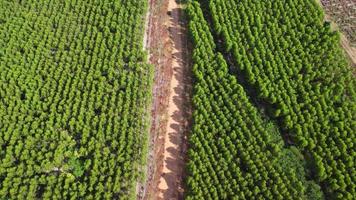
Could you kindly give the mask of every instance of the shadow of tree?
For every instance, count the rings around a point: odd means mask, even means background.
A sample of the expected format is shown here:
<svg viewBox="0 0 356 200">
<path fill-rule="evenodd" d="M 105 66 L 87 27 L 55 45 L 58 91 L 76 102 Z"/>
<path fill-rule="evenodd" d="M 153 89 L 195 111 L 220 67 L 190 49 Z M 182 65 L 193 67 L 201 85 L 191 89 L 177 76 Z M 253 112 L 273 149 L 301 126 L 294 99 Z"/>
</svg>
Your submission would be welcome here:
<svg viewBox="0 0 356 200">
<path fill-rule="evenodd" d="M 163 192 L 163 199 L 183 199 L 184 185 L 186 156 L 187 144 L 187 136 L 189 131 L 191 120 L 191 102 L 192 86 L 191 67 L 189 63 L 189 53 L 187 33 L 185 27 L 187 26 L 184 20 L 183 14 L 184 10 L 177 8 L 169 12 L 171 23 L 172 26 L 169 29 L 175 51 L 174 51 L 173 56 L 178 66 L 173 65 L 173 76 L 177 81 L 177 86 L 173 90 L 173 102 L 176 107 L 176 109 L 171 116 L 173 123 L 169 124 L 171 132 L 168 133 L 168 140 L 177 147 L 168 147 L 166 150 L 170 155 L 164 162 L 170 172 L 162 175 L 167 184 L 168 189 Z"/>
</svg>

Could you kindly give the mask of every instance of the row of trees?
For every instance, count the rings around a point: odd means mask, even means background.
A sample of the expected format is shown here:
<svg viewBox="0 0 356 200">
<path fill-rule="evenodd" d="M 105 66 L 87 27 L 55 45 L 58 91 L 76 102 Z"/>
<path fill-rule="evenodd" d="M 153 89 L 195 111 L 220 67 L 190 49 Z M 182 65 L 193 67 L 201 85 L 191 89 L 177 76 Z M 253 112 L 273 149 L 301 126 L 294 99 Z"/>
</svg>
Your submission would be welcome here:
<svg viewBox="0 0 356 200">
<path fill-rule="evenodd" d="M 294 155 L 300 155 L 297 149 L 293 151 L 284 147 L 284 143 L 272 122 L 264 121 L 257 110 L 251 103 L 242 86 L 237 82 L 236 78 L 228 73 L 228 66 L 222 55 L 218 53 L 207 23 L 204 18 L 199 2 L 191 2 L 188 7 L 189 29 L 194 44 L 193 57 L 193 72 L 196 80 L 193 101 L 195 109 L 193 115 L 194 123 L 190 137 L 189 161 L 187 165 L 189 173 L 187 181 L 189 190 L 186 199 L 301 199 L 321 199 L 320 187 L 311 181 L 307 181 L 304 172 L 303 163 Z"/>
<path fill-rule="evenodd" d="M 292 0 L 261 1 L 243 0 L 209 0 L 209 14 L 212 18 L 215 32 L 223 39 L 227 52 L 232 54 L 239 72 L 238 76 L 244 75 L 248 81 L 248 84 L 257 90 L 259 98 L 271 105 L 274 117 L 280 121 L 285 131 L 297 146 L 305 152 L 313 166 L 313 178 L 324 186 L 324 192 L 332 199 L 352 199 L 356 196 L 354 159 L 355 125 L 355 80 L 339 45 L 339 36 L 337 32 L 331 32 L 329 23 L 323 23 L 323 13 L 316 1 Z"/>
<path fill-rule="evenodd" d="M 131 199 L 135 194 L 135 185 L 140 174 L 139 167 L 145 159 L 147 121 L 146 117 L 152 79 L 152 66 L 145 63 L 146 57 L 142 49 L 144 18 L 147 7 L 147 0 L 125 0 L 121 1 L 101 0 L 86 1 L 78 0 L 60 1 L 0 1 L 0 148 L 0 199 Z"/>
</svg>

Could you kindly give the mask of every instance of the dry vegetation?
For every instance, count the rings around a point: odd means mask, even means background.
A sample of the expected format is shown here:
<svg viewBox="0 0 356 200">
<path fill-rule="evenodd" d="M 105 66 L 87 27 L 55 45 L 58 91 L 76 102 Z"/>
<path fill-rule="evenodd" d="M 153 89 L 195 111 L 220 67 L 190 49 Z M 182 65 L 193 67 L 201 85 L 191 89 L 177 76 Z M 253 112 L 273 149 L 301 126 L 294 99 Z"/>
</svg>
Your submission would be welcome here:
<svg viewBox="0 0 356 200">
<path fill-rule="evenodd" d="M 356 1 L 352 0 L 320 0 L 321 3 L 325 9 L 326 13 L 332 17 L 333 21 L 337 24 L 348 39 L 353 47 L 356 47 Z"/>
</svg>

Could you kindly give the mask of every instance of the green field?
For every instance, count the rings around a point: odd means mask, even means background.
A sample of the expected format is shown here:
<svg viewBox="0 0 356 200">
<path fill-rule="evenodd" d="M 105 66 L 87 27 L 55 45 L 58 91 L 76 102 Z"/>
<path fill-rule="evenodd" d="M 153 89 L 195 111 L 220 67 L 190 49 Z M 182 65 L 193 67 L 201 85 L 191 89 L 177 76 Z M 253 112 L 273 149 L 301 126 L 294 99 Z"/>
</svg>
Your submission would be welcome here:
<svg viewBox="0 0 356 200">
<path fill-rule="evenodd" d="M 148 104 L 151 98 L 152 66 L 147 64 L 147 56 L 143 49 L 144 20 L 147 7 L 147 0 L 128 0 L 112 1 L 108 0 L 14 1 L 0 0 L 0 182 L 0 199 L 127 199 L 135 197 L 136 183 L 141 173 L 139 167 L 146 158 L 147 122 Z"/>
</svg>

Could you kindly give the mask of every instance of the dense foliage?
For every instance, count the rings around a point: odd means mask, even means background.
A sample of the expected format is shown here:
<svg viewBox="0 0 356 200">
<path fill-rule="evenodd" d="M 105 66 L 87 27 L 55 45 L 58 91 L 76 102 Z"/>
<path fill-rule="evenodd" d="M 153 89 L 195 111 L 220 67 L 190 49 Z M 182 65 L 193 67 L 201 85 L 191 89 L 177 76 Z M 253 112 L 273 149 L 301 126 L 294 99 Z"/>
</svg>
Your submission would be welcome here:
<svg viewBox="0 0 356 200">
<path fill-rule="evenodd" d="M 244 73 L 250 85 L 257 89 L 259 97 L 273 107 L 274 117 L 280 120 L 283 128 L 311 162 L 313 170 L 313 178 L 321 184 L 325 193 L 328 198 L 347 199 L 353 199 L 356 195 L 356 173 L 354 161 L 356 154 L 354 145 L 356 140 L 356 108 L 355 81 L 350 68 L 339 44 L 339 33 L 330 31 L 330 23 L 323 23 L 323 13 L 320 7 L 315 1 L 292 0 L 259 1 L 247 0 L 209 0 L 209 9 L 216 33 L 224 39 L 226 50 L 233 55 L 237 68 Z"/>
<path fill-rule="evenodd" d="M 187 182 L 189 190 L 186 199 L 302 199 L 322 199 L 322 194 L 318 185 L 311 181 L 307 181 L 304 169 L 303 157 L 296 148 L 286 148 L 280 134 L 273 123 L 262 119 L 260 114 L 250 101 L 241 85 L 237 83 L 237 78 L 228 73 L 228 66 L 222 55 L 218 52 L 209 28 L 198 3 L 194 2 L 188 6 L 189 28 L 194 45 L 193 58 L 194 65 L 193 72 L 195 77 L 194 94 L 193 100 L 195 109 L 193 116 L 194 124 L 190 138 L 189 161 L 188 165 L 189 175 Z"/>
<path fill-rule="evenodd" d="M 190 28 L 195 46 L 193 57 L 195 64 L 194 70 L 197 81 L 194 101 L 196 109 L 194 116 L 195 123 L 190 141 L 192 146 L 190 157 L 188 188 L 192 191 L 190 197 L 194 199 L 230 199 L 234 197 L 247 199 L 264 197 L 270 199 L 308 199 L 323 198 L 318 189 L 320 184 L 327 199 L 352 199 L 356 196 L 355 192 L 356 172 L 354 162 L 356 154 L 354 150 L 356 126 L 355 80 L 339 44 L 339 36 L 337 32 L 331 32 L 329 23 L 323 23 L 323 13 L 316 1 L 294 0 L 256 1 L 251 0 L 201 0 L 204 11 L 203 15 L 195 2 L 189 9 L 191 23 Z M 264 169 L 256 163 L 260 162 L 256 155 L 264 155 L 267 159 L 263 160 L 263 167 L 270 166 L 267 161 L 274 160 L 281 164 L 286 158 L 279 159 L 273 152 L 280 151 L 266 135 L 272 134 L 268 129 L 264 129 L 256 112 L 246 98 L 242 88 L 228 75 L 228 68 L 222 57 L 216 55 L 215 41 L 222 44 L 224 53 L 232 64 L 237 77 L 243 76 L 247 86 L 256 92 L 254 98 L 268 106 L 270 117 L 277 120 L 285 138 L 302 152 L 307 164 L 303 166 L 306 178 L 318 182 L 309 184 L 301 179 L 293 179 L 293 175 L 288 176 L 288 182 L 283 179 L 283 166 L 274 165 L 276 169 Z M 278 173 L 283 184 L 267 175 L 260 177 L 255 169 L 274 174 Z M 214 37 L 209 33 L 209 25 L 204 21 L 204 17 L 209 20 Z M 248 184 L 239 180 L 245 172 Z M 276 183 L 263 185 L 263 179 Z M 241 149 L 237 149 L 238 145 L 248 145 Z M 200 180 L 208 182 L 213 181 L 208 185 Z M 306 191 L 312 192 L 303 196 Z M 259 153 L 251 153 L 250 149 Z M 282 171 L 278 171 L 278 167 L 282 167 Z"/>
<path fill-rule="evenodd" d="M 0 177 L 0 199 L 127 199 L 135 196 L 135 185 L 140 173 L 138 169 L 145 155 L 147 121 L 146 108 L 150 98 L 150 85 L 152 77 L 152 67 L 146 63 L 146 56 L 142 46 L 145 14 L 147 7 L 147 0 L 122 0 L 118 1 L 108 0 L 42 0 L 14 1 L 0 0 Z"/>
</svg>

